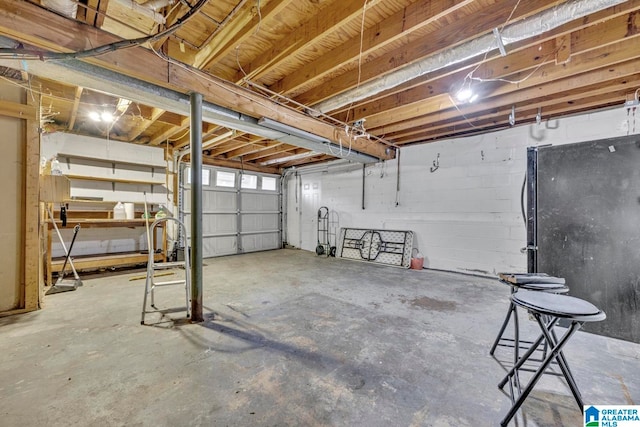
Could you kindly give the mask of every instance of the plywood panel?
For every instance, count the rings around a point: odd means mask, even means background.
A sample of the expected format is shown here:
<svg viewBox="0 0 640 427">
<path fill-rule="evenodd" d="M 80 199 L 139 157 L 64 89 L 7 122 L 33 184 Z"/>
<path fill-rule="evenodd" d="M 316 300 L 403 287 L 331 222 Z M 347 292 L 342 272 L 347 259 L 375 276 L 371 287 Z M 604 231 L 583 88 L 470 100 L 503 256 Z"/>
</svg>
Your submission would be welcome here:
<svg viewBox="0 0 640 427">
<path fill-rule="evenodd" d="M 23 239 L 22 208 L 24 204 L 23 191 L 23 153 L 24 125 L 22 120 L 0 116 L 0 131 L 3 136 L 2 141 L 3 151 L 2 160 L 0 160 L 0 180 L 3 184 L 0 188 L 0 199 L 3 205 L 0 227 L 0 271 L 2 278 L 0 282 L 0 312 L 19 308 L 21 296 L 22 269 Z M 2 95 L 4 99 L 11 94 L 11 89 L 3 87 Z"/>
</svg>

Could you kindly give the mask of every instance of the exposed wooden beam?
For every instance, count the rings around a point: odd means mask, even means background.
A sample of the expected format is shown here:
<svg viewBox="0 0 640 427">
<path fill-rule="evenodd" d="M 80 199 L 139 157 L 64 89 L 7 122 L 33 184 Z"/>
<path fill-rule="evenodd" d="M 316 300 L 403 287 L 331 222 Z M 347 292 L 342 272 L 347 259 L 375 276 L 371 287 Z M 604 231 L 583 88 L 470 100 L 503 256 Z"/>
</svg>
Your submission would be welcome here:
<svg viewBox="0 0 640 427">
<path fill-rule="evenodd" d="M 226 167 L 236 169 L 241 169 L 250 171 L 266 173 L 271 174 L 280 174 L 280 169 L 277 167 L 266 166 L 262 166 L 245 162 L 236 161 L 224 159 L 215 159 L 209 158 L 205 156 L 203 159 L 203 163 L 208 165 L 215 166 Z"/>
<path fill-rule="evenodd" d="M 83 89 L 82 87 L 78 86 L 75 91 L 73 104 L 72 108 L 68 122 L 67 129 L 69 130 L 73 130 L 77 116 L 80 100 L 82 95 Z"/>
<path fill-rule="evenodd" d="M 100 28 L 103 26 L 105 19 L 107 10 L 109 6 L 109 0 L 99 0 L 98 3 L 98 12 L 99 12 L 95 18 L 95 22 L 94 24 L 96 28 Z"/>
<path fill-rule="evenodd" d="M 299 155 L 302 155 L 313 152 L 312 151 L 304 148 L 297 148 L 293 147 L 289 150 L 285 151 L 276 151 L 276 153 L 268 156 L 263 156 L 256 160 L 257 163 L 263 164 L 267 162 L 277 161 Z M 247 161 L 247 159 L 243 157 L 243 161 Z M 287 160 L 282 160 L 283 163 Z M 319 156 L 322 153 L 318 153 Z"/>
<path fill-rule="evenodd" d="M 329 160 L 336 159 L 332 156 L 321 154 L 316 155 L 318 156 L 313 156 L 306 158 L 302 159 L 292 160 L 278 165 L 282 169 L 294 166 L 303 165 L 308 165 L 320 162 L 324 162 Z"/>
<path fill-rule="evenodd" d="M 38 112 L 35 106 L 16 103 L 9 101 L 0 100 L 0 115 L 22 119 L 33 119 L 37 116 Z"/>
<path fill-rule="evenodd" d="M 204 149 L 206 149 L 206 144 L 213 139 L 215 139 L 219 136 L 218 133 L 222 127 L 213 125 L 209 130 L 203 130 L 203 134 L 202 138 L 203 144 Z M 174 149 L 181 149 L 186 146 L 190 145 L 190 135 L 186 135 L 178 140 L 174 143 Z"/>
<path fill-rule="evenodd" d="M 272 155 L 295 150 L 297 148 L 290 145 L 282 144 L 277 146 L 246 155 L 242 157 L 244 161 L 252 161 L 268 157 Z"/>
<path fill-rule="evenodd" d="M 184 118 L 182 115 L 167 111 L 165 111 L 158 117 L 157 121 L 164 123 L 169 124 L 176 126 L 180 126 L 181 125 Z"/>
<path fill-rule="evenodd" d="M 488 120 L 483 123 L 477 123 L 474 127 L 467 123 L 460 122 L 453 124 L 445 128 L 440 128 L 432 132 L 424 133 L 419 137 L 403 141 L 402 144 L 416 143 L 420 143 L 445 137 L 450 137 L 458 135 L 464 135 L 466 136 L 510 127 L 507 114 L 499 118 L 493 118 Z M 598 97 L 581 99 L 573 104 L 574 112 L 579 112 L 588 111 L 596 107 L 600 107 L 611 105 L 610 102 L 617 103 L 616 99 L 624 97 L 624 93 L 616 93 L 612 94 L 608 94 Z M 532 108 L 525 111 L 517 112 L 516 119 L 516 126 L 534 122 L 537 112 L 537 108 Z M 566 104 L 546 109 L 545 120 L 561 116 L 565 114 Z"/>
<path fill-rule="evenodd" d="M 447 25 L 446 30 L 429 34 L 428 43 L 422 38 L 418 38 L 398 49 L 391 50 L 384 54 L 364 63 L 361 68 L 355 67 L 337 77 L 331 79 L 331 88 L 329 92 L 321 83 L 325 75 L 341 67 L 346 63 L 355 63 L 359 55 L 359 40 L 353 39 L 346 42 L 331 55 L 325 55 L 307 64 L 295 73 L 288 76 L 271 86 L 271 90 L 293 96 L 302 104 L 309 105 L 325 99 L 334 94 L 354 87 L 358 84 L 388 73 L 399 67 L 424 57 L 435 54 L 476 37 L 480 33 L 488 33 L 505 22 L 517 0 L 509 0 L 491 7 L 492 13 L 479 13 L 473 17 L 474 25 L 468 25 L 468 19 L 459 19 Z M 517 20 L 549 7 L 549 2 L 545 0 L 530 0 L 519 4 L 513 15 L 512 20 Z M 397 14 L 394 21 L 385 20 L 383 30 L 392 25 L 395 30 L 388 30 L 394 39 L 406 34 L 402 22 L 404 15 Z M 368 51 L 379 45 L 375 30 L 363 39 L 372 39 L 371 44 L 364 47 Z M 299 94 L 299 87 L 309 88 L 314 81 L 313 88 L 306 90 L 304 94 Z M 447 12 L 444 5 L 433 18 Z M 433 19 L 423 15 L 422 20 L 432 23 Z M 451 16 L 457 16 L 454 10 Z"/>
<path fill-rule="evenodd" d="M 624 94 L 640 86 L 640 75 L 632 75 L 627 78 L 618 78 L 611 82 L 601 82 L 588 87 L 559 92 L 552 97 L 546 97 L 532 98 L 520 104 L 515 104 L 517 116 L 522 116 L 524 112 L 536 111 L 540 109 L 542 117 L 546 117 L 550 114 L 559 115 L 567 110 L 575 108 L 575 101 L 579 92 L 580 98 L 600 98 L 604 95 L 609 95 L 604 101 L 605 105 L 618 101 L 622 107 Z M 420 140 L 426 131 L 432 133 L 441 129 L 447 129 L 453 126 L 480 126 L 492 121 L 503 121 L 511 112 L 511 107 L 507 101 L 490 108 L 488 113 L 481 112 L 473 115 L 463 107 L 462 112 L 463 116 L 452 111 L 439 115 L 436 120 L 427 116 L 415 119 L 416 121 L 429 122 L 428 126 L 409 127 L 389 136 L 401 144 L 411 141 Z"/>
<path fill-rule="evenodd" d="M 576 84 L 579 79 L 587 79 L 584 84 L 588 84 L 590 76 L 584 73 L 594 68 L 602 67 L 624 57 L 638 47 L 636 43 L 622 47 L 616 46 L 616 42 L 638 38 L 639 33 L 627 31 L 621 32 L 617 29 L 621 26 L 627 28 L 625 23 L 629 21 L 630 15 L 624 14 L 597 25 L 603 32 L 617 34 L 618 40 L 612 36 L 595 37 L 591 31 L 581 29 L 565 35 L 567 39 L 580 40 L 571 49 L 572 55 L 579 63 L 556 64 L 556 42 L 553 38 L 512 53 L 505 57 L 490 58 L 474 71 L 474 77 L 493 80 L 503 78 L 513 80 L 519 80 L 534 72 L 527 80 L 516 85 L 503 85 L 503 90 L 517 91 L 530 86 L 538 87 L 537 92 L 553 93 L 561 88 L 551 84 L 555 78 L 562 79 L 570 75 L 574 77 L 571 84 Z M 353 113 L 356 119 L 366 117 L 366 123 L 370 130 L 386 125 L 385 129 L 390 129 L 389 117 L 393 117 L 393 123 L 408 119 L 407 113 L 420 109 L 424 110 L 429 108 L 430 99 L 444 95 L 444 104 L 431 104 L 440 111 L 445 107 L 453 105 L 445 99 L 455 81 L 462 81 L 467 72 L 463 70 L 444 79 L 433 78 L 411 88 L 405 86 L 396 88 L 397 92 L 383 98 L 353 107 Z M 490 83 L 476 82 L 475 86 L 483 98 L 494 95 L 496 93 L 482 93 L 484 87 L 489 87 Z M 585 67 L 583 57 L 593 51 L 598 59 Z M 473 107 L 480 110 L 488 107 L 485 98 Z M 425 102 L 425 87 L 428 83 L 429 100 Z M 614 53 L 614 58 L 609 53 L 612 48 Z M 517 98 L 508 102 L 517 103 Z"/>
<path fill-rule="evenodd" d="M 346 135 L 340 135 L 339 129 L 329 124 L 283 106 L 265 97 L 213 76 L 204 74 L 195 70 L 167 63 L 156 55 L 141 47 L 136 47 L 103 54 L 88 61 L 132 77 L 140 78 L 157 85 L 184 93 L 195 91 L 204 95 L 205 100 L 240 113 L 256 118 L 266 117 L 309 132 L 337 143 L 349 144 L 356 150 L 383 159 L 394 158 L 395 152 L 381 143 L 358 140 Z M 0 0 L 0 32 L 23 42 L 56 52 L 81 50 L 88 46 L 100 46 L 121 40 L 115 36 L 95 29 L 91 30 L 85 25 L 45 11 L 24 0 Z"/>
<path fill-rule="evenodd" d="M 190 124 L 190 118 L 186 116 L 183 120 L 180 126 L 174 127 L 173 126 L 151 137 L 149 145 L 156 146 L 168 141 L 170 139 L 181 132 L 182 132 L 189 128 Z"/>
<path fill-rule="evenodd" d="M 252 142 L 245 146 L 228 152 L 226 153 L 226 157 L 229 158 L 241 157 L 250 154 L 256 153 L 272 148 L 276 147 L 284 143 L 277 141 L 271 141 L 269 142 Z"/>
<path fill-rule="evenodd" d="M 230 141 L 219 145 L 213 149 L 210 148 L 210 157 L 216 157 L 222 155 L 230 151 L 246 146 L 248 143 L 244 141 Z"/>
<path fill-rule="evenodd" d="M 293 0 L 271 0 L 258 12 L 253 11 L 253 3 L 248 7 L 243 8 L 230 22 L 226 24 L 224 31 L 222 31 L 197 53 L 193 65 L 197 68 L 205 69 L 218 58 L 223 57 L 228 54 L 238 46 L 245 40 L 255 34 L 259 27 L 263 19 L 266 20 L 270 17 L 277 14 L 289 5 Z M 260 7 L 261 3 L 259 1 L 256 6 Z"/>
<path fill-rule="evenodd" d="M 164 110 L 157 108 L 153 108 L 149 117 L 142 117 L 138 119 L 138 123 L 131 129 L 127 135 L 127 141 L 133 141 L 144 132 L 160 118 L 165 112 Z"/>
<path fill-rule="evenodd" d="M 448 31 L 434 38 L 430 39 L 429 50 L 425 50 L 424 43 L 418 41 L 408 44 L 401 50 L 391 52 L 367 63 L 362 72 L 362 81 L 385 73 L 400 65 L 394 58 L 402 58 L 404 62 L 409 62 L 459 43 Z M 519 49 L 524 46 L 529 47 L 577 30 L 591 28 L 599 28 L 594 36 L 586 38 L 591 44 L 598 34 L 607 34 L 601 26 L 596 24 L 605 23 L 611 19 L 625 15 L 638 9 L 640 5 L 639 0 L 631 0 L 614 7 L 608 8 L 582 19 L 570 22 L 540 36 L 519 43 L 509 49 L 510 56 L 514 49 Z M 332 80 L 333 91 L 342 91 L 353 87 L 358 80 L 356 71 L 350 71 Z M 301 103 L 310 104 L 312 100 L 327 98 L 327 90 L 319 86 L 295 98 Z M 527 15 L 537 11 L 537 7 L 542 7 L 538 2 L 530 1 L 520 5 L 514 14 L 514 18 L 523 11 Z M 473 33 L 471 26 L 467 29 L 454 26 L 448 27 L 453 31 L 458 31 L 462 38 L 465 33 Z M 620 30 L 626 30 L 627 23 L 617 26 L 618 30 L 613 34 L 620 34 Z M 577 50 L 585 50 L 576 45 L 572 45 L 572 54 Z M 474 29 L 477 22 L 478 26 L 487 19 L 479 19 L 474 22 Z M 604 35 L 601 44 L 611 42 Z M 273 86 L 273 90 L 283 90 L 279 86 Z M 431 72 L 428 78 L 432 78 L 433 74 Z M 396 91 L 402 90 L 399 86 Z M 478 60 L 483 59 L 479 55 Z M 523 10 L 521 6 L 527 9 Z"/>
<path fill-rule="evenodd" d="M 304 50 L 320 39 L 340 28 L 340 26 L 349 22 L 361 19 L 363 4 L 362 0 L 339 1 L 334 7 L 327 8 L 321 16 L 315 16 L 286 36 L 286 43 L 278 43 L 248 64 L 242 66 L 246 76 L 239 70 L 234 76 L 227 76 L 234 81 L 239 82 L 245 78 L 256 79 L 272 70 L 282 61 L 300 51 Z M 384 0 L 369 0 L 366 8 L 370 8 Z"/>
</svg>

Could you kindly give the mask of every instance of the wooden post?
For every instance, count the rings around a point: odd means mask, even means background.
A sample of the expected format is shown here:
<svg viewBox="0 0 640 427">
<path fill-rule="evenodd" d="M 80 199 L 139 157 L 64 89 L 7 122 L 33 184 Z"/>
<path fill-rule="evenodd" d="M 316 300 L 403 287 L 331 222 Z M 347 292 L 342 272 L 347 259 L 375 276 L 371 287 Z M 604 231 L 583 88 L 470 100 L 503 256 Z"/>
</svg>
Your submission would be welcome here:
<svg viewBox="0 0 640 427">
<path fill-rule="evenodd" d="M 39 203 L 39 180 L 40 146 L 39 118 L 40 110 L 39 106 L 40 100 L 35 101 L 27 94 L 27 104 L 35 107 L 36 116 L 27 118 L 25 136 L 26 140 L 25 149 L 25 180 L 24 219 L 24 285 L 24 306 L 25 310 L 35 310 L 39 308 L 40 296 L 42 284 L 40 278 L 40 266 L 41 261 L 40 244 Z"/>
</svg>

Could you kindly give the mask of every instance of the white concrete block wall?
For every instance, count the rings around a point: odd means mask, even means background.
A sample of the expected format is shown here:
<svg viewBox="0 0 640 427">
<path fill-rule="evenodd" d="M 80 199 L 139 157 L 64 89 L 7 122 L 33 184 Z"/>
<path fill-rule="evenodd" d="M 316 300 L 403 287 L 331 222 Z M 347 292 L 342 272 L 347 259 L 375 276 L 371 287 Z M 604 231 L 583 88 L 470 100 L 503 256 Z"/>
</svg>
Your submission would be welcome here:
<svg viewBox="0 0 640 427">
<path fill-rule="evenodd" d="M 526 148 L 530 146 L 571 143 L 627 135 L 627 129 L 633 130 L 633 116 L 628 123 L 626 109 L 620 108 L 516 127 L 492 133 L 407 147 L 401 150 L 399 203 L 396 207 L 396 183 L 397 161 L 368 166 L 366 170 L 365 209 L 362 209 L 362 169 L 344 171 L 344 167 L 308 173 L 301 169 L 287 179 L 287 244 L 313 251 L 316 245 L 316 219 L 318 206 L 326 206 L 340 217 L 340 227 L 414 230 L 416 247 L 425 255 L 425 267 L 430 268 L 487 275 L 502 271 L 526 271 L 526 256 L 519 251 L 526 243 L 526 229 L 521 212 L 520 194 L 526 171 Z M 304 197 L 306 186 L 316 185 L 319 191 L 315 197 Z M 435 172 L 429 172 L 437 158 L 440 166 Z M 640 131 L 640 111 L 635 131 Z"/>
</svg>

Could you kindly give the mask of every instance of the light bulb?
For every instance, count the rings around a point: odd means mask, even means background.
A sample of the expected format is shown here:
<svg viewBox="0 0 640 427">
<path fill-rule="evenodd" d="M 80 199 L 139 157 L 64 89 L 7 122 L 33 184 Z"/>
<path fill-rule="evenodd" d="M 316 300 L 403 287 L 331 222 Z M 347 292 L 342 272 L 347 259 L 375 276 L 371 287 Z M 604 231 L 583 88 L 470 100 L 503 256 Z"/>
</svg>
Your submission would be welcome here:
<svg viewBox="0 0 640 427">
<path fill-rule="evenodd" d="M 457 92 L 456 97 L 458 101 L 463 102 L 467 101 L 468 100 L 473 96 L 473 91 L 469 88 L 462 88 Z"/>
<path fill-rule="evenodd" d="M 102 121 L 107 122 L 112 122 L 114 119 L 113 114 L 109 112 L 105 111 L 106 112 L 102 112 L 101 117 Z"/>
<path fill-rule="evenodd" d="M 89 118 L 93 120 L 94 121 L 99 121 L 101 120 L 100 115 L 99 113 L 95 111 L 91 111 L 89 114 Z"/>
</svg>

